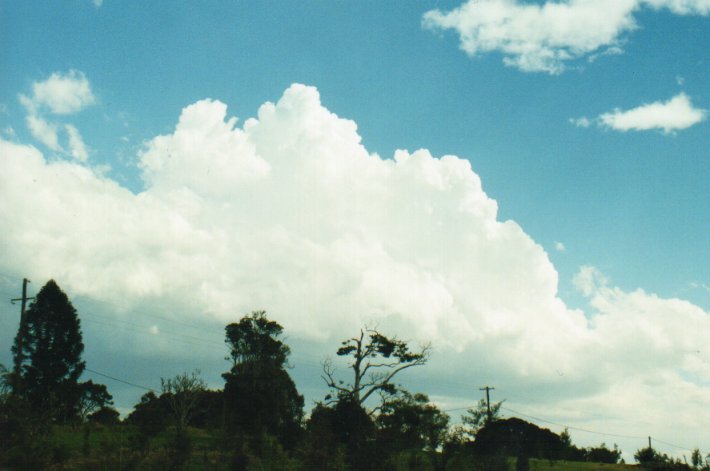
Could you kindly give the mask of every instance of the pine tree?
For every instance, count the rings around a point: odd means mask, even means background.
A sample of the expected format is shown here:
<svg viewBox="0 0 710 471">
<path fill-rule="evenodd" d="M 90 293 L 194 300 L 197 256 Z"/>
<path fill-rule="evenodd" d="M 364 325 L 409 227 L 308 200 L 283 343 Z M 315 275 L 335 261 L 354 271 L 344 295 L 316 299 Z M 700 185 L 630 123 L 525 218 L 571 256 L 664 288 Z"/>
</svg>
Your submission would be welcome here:
<svg viewBox="0 0 710 471">
<path fill-rule="evenodd" d="M 15 388 L 17 394 L 25 398 L 35 409 L 45 411 L 53 421 L 66 422 L 77 417 L 82 390 L 78 381 L 86 365 L 81 359 L 84 347 L 77 311 L 72 305 L 67 296 L 52 279 L 42 287 L 26 313 L 24 324 L 20 326 L 12 350 L 15 360 L 20 362 L 19 380 Z"/>
</svg>

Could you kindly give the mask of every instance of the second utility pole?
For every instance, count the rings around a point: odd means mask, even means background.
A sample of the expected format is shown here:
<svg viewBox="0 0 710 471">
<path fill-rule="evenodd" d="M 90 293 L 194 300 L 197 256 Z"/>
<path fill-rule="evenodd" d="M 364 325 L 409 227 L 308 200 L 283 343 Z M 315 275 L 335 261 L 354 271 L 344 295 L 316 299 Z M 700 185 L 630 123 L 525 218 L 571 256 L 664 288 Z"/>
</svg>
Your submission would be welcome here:
<svg viewBox="0 0 710 471">
<path fill-rule="evenodd" d="M 493 387 L 485 386 L 481 388 L 478 389 L 482 391 L 484 390 L 486 391 L 486 395 L 487 411 L 488 421 L 491 422 L 492 420 L 492 416 L 490 404 L 490 394 L 489 396 L 490 390 L 496 389 Z"/>
<path fill-rule="evenodd" d="M 14 304 L 15 301 L 21 301 L 21 310 L 20 323 L 17 338 L 17 350 L 15 356 L 14 371 L 16 386 L 19 385 L 19 380 L 21 373 L 21 367 L 23 360 L 23 339 L 26 327 L 25 310 L 27 301 L 35 298 L 31 297 L 27 297 L 27 285 L 30 281 L 26 278 L 23 278 L 22 293 L 22 297 L 14 299 L 10 300 Z"/>
</svg>

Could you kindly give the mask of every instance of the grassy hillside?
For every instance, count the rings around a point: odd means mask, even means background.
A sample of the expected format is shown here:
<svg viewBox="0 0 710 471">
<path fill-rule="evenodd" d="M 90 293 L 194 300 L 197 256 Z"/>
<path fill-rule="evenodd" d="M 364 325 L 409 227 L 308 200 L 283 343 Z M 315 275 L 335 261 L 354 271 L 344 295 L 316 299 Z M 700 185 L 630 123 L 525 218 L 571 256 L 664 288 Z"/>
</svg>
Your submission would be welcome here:
<svg viewBox="0 0 710 471">
<path fill-rule="evenodd" d="M 182 459 L 176 456 L 173 446 L 174 430 L 168 429 L 147 441 L 141 442 L 141 436 L 135 427 L 124 424 L 116 426 L 73 427 L 69 426 L 54 427 L 47 442 L 36 452 L 47 453 L 46 461 L 51 463 L 47 469 L 80 470 L 143 470 L 166 469 L 203 470 L 232 470 L 234 456 L 233 452 L 234 446 L 225 446 L 220 432 L 191 428 L 188 432 L 190 439 L 189 451 Z M 530 471 L 604 471 L 643 470 L 641 466 L 529 459 Z M 263 469 L 305 471 L 296 461 L 291 459 L 277 446 L 267 446 L 268 450 L 264 450 L 264 461 L 251 463 L 248 469 L 259 470 Z M 398 471 L 434 471 L 433 461 L 439 461 L 436 457 L 420 455 L 418 460 L 404 459 L 395 466 Z M 457 463 L 450 461 L 447 471 L 471 470 L 476 467 L 472 461 L 464 460 Z M 510 458 L 508 462 L 510 471 L 515 470 L 515 458 Z"/>
<path fill-rule="evenodd" d="M 644 469 L 637 465 L 615 464 L 592 463 L 580 462 L 556 461 L 551 462 L 547 460 L 530 459 L 530 470 L 533 471 L 591 471 L 621 471 L 633 469 L 637 471 L 641 471 Z"/>
</svg>

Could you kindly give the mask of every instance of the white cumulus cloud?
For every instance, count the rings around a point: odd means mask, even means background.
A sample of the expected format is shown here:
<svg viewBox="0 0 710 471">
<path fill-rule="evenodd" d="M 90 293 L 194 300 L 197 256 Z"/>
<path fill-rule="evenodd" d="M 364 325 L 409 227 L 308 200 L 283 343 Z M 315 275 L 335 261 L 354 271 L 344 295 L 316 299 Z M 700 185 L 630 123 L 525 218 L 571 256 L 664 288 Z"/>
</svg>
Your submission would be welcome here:
<svg viewBox="0 0 710 471">
<path fill-rule="evenodd" d="M 461 49 L 471 57 L 495 51 L 501 53 L 505 64 L 527 72 L 544 72 L 556 74 L 565 70 L 571 61 L 585 57 L 593 59 L 600 55 L 621 53 L 625 34 L 637 28 L 635 12 L 646 5 L 658 8 L 667 8 L 678 14 L 709 14 L 708 0 L 566 0 L 538 3 L 515 0 L 469 0 L 451 11 L 431 10 L 424 14 L 423 23 L 426 28 L 437 30 L 454 30 L 459 36 Z"/>
<path fill-rule="evenodd" d="M 67 162 L 46 162 L 37 151 L 4 142 L 8 180 L 2 184 L 5 204 L 19 203 L 21 194 L 38 185 L 62 198 L 23 200 L 30 208 L 24 212 L 2 211 L 19 232 L 5 233 L 34 256 L 15 261 L 46 275 L 63 279 L 68 286 L 94 296 L 170 296 L 201 299 L 201 311 L 223 319 L 261 307 L 273 312 L 300 335 L 322 336 L 345 332 L 371 320 L 403 325 L 417 337 L 435 339 L 459 349 L 484 334 L 520 333 L 522 328 L 511 320 L 542 308 L 539 315 L 572 326 L 585 324 L 579 313 L 568 313 L 556 295 L 557 273 L 544 252 L 514 221 L 497 221 L 497 204 L 484 193 L 480 180 L 467 161 L 450 155 L 435 159 L 427 150 L 397 151 L 393 159 L 384 159 L 363 148 L 354 122 L 339 118 L 321 105 L 316 89 L 294 84 L 276 104 L 265 103 L 257 116 L 238 129 L 222 103 L 205 99 L 185 108 L 173 133 L 150 140 L 140 155 L 146 189 L 136 196 L 95 172 Z M 67 220 L 75 221 L 78 228 L 66 233 Z M 517 286 L 515 297 L 507 291 L 510 284 Z"/>
<path fill-rule="evenodd" d="M 566 62 L 605 48 L 620 45 L 620 34 L 637 27 L 632 14 L 637 5 L 636 0 L 572 0 L 560 2 L 546 2 L 542 5 L 531 3 L 522 3 L 515 0 L 471 0 L 449 12 L 434 10 L 427 12 L 424 17 L 424 25 L 431 28 L 452 29 L 459 33 L 461 48 L 470 56 L 495 51 L 503 53 L 505 63 L 525 71 L 539 71 L 558 73 L 564 70 Z"/>
<path fill-rule="evenodd" d="M 677 14 L 684 15 L 706 15 L 710 14 L 710 0 L 643 0 L 644 3 L 655 8 L 666 8 Z"/>
<path fill-rule="evenodd" d="M 600 115 L 599 120 L 601 124 L 611 129 L 624 132 L 629 131 L 641 131 L 659 129 L 666 133 L 686 129 L 701 122 L 705 119 L 707 111 L 694 107 L 689 97 L 685 93 L 681 93 L 665 102 L 660 101 L 642 105 L 628 110 L 621 110 L 617 109 L 611 112 Z"/>
<path fill-rule="evenodd" d="M 63 115 L 76 113 L 86 107 L 94 104 L 96 100 L 93 94 L 88 80 L 83 73 L 72 69 L 68 73 L 64 74 L 57 72 L 53 73 L 49 78 L 41 82 L 35 82 L 33 85 L 33 96 L 30 98 L 35 106 L 46 106 L 52 113 Z"/>
<path fill-rule="evenodd" d="M 710 328 L 710 314 L 685 301 L 663 299 L 641 290 L 626 292 L 613 286 L 592 266 L 581 269 L 576 285 L 589 299 L 591 314 L 567 307 L 558 294 L 558 275 L 546 252 L 514 221 L 499 221 L 497 203 L 486 194 L 469 161 L 453 156 L 434 157 L 428 150 L 400 151 L 385 159 L 364 148 L 354 122 L 339 117 L 321 105 L 317 89 L 293 84 L 276 103 L 262 104 L 257 116 L 238 127 L 223 103 L 207 99 L 185 107 L 172 133 L 149 139 L 139 157 L 146 187 L 137 195 L 79 162 L 47 160 L 35 147 L 0 140 L 0 226 L 0 247 L 10 247 L 0 261 L 2 273 L 22 273 L 36 280 L 55 278 L 68 292 L 104 301 L 160 306 L 159 315 L 182 321 L 210 318 L 227 323 L 254 309 L 263 309 L 284 325 L 290 337 L 307 342 L 338 341 L 368 323 L 406 339 L 433 341 L 436 350 L 430 386 L 453 379 L 470 385 L 484 377 L 531 395 L 553 389 L 559 407 L 587 407 L 600 415 L 635 424 L 638 410 L 654 410 L 660 420 L 671 413 L 684 419 L 653 422 L 643 433 L 682 438 L 706 429 L 710 408 L 710 391 L 703 382 L 709 375 L 707 354 L 698 350 Z M 658 406 L 659 378 L 672 380 L 675 387 L 694 395 L 672 410 Z M 544 392 L 528 401 L 529 408 L 548 399 Z M 128 309 L 111 315 L 131 316 Z M 150 342 L 137 347 L 150 350 Z"/>
</svg>

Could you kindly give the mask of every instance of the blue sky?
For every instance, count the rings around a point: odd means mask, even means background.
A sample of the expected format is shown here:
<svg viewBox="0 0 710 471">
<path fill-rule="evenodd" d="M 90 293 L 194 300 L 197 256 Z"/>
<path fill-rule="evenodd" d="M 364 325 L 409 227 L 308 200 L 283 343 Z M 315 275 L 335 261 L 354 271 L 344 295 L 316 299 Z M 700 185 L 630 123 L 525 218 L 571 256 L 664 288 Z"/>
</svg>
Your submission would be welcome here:
<svg viewBox="0 0 710 471">
<path fill-rule="evenodd" d="M 160 328 L 148 312 L 180 322 L 218 326 L 210 336 L 219 346 L 223 321 L 253 309 L 266 309 L 289 328 L 307 320 L 328 325 L 320 336 L 295 327 L 292 336 L 316 365 L 328 344 L 346 335 L 338 316 L 349 316 L 351 327 L 370 320 L 399 330 L 401 337 L 441 341 L 440 364 L 453 357 L 476 366 L 464 382 L 469 391 L 485 380 L 507 385 L 512 405 L 568 424 L 576 406 L 602 403 L 628 382 L 653 404 L 649 378 L 614 370 L 613 364 L 627 360 L 626 341 L 589 340 L 606 328 L 633 336 L 634 326 L 647 325 L 658 355 L 682 351 L 678 365 L 645 365 L 640 345 L 638 363 L 659 378 L 683 377 L 698 402 L 687 411 L 696 413 L 710 401 L 710 389 L 702 374 L 708 353 L 689 358 L 692 340 L 657 338 L 707 326 L 710 307 L 710 164 L 707 111 L 710 106 L 710 4 L 704 0 L 657 0 L 532 2 L 492 0 L 473 2 L 153 2 L 139 6 L 110 0 L 76 1 L 43 3 L 0 2 L 0 126 L 5 174 L 0 220 L 13 229 L 0 240 L 3 250 L 16 254 L 0 261 L 3 294 L 16 291 L 23 275 L 39 286 L 48 277 L 110 321 Z M 609 378 L 591 380 L 582 372 L 561 389 L 558 409 L 540 405 L 552 383 L 537 365 L 519 366 L 514 352 L 526 351 L 543 364 L 555 349 L 530 345 L 522 330 L 548 327 L 552 338 L 588 319 L 599 323 L 580 328 L 569 368 L 608 362 Z M 377 159 L 369 164 L 349 163 L 333 173 L 309 168 L 330 168 L 308 149 L 285 141 L 290 132 L 303 132 L 335 160 L 358 151 Z M 319 289 L 317 315 L 307 298 L 273 280 L 292 272 L 296 278 L 313 275 Z M 188 251 L 192 267 L 214 257 L 268 267 L 253 276 L 214 262 L 199 269 L 168 265 Z M 406 288 L 433 293 L 418 304 L 431 307 L 431 318 L 406 314 Z M 249 225 L 273 232 L 273 244 L 242 253 Z M 293 178 L 273 179 L 267 195 L 244 183 L 242 171 L 252 175 L 293 174 Z M 425 372 L 416 383 L 446 406 L 465 402 L 463 392 L 428 390 Z M 45 193 L 11 184 L 31 172 L 45 172 Z M 167 249 L 176 239 L 141 221 L 161 218 L 188 241 Z M 183 365 L 180 355 L 166 346 L 148 356 L 167 364 Z M 297 368 L 302 387 L 320 395 L 319 376 Z M 441 214 L 436 231 L 421 228 L 419 200 L 429 214 Z M 242 137 L 256 148 L 256 157 L 234 167 L 231 159 L 240 159 Z M 472 334 L 453 340 L 447 325 L 461 318 Z M 635 414 L 622 401 L 599 414 L 606 418 Z M 202 253 L 189 242 L 204 237 L 206 245 L 215 246 L 225 239 L 222 251 Z M 202 129 L 198 122 L 226 121 L 237 116 L 235 127 Z M 512 391 L 525 385 L 540 392 L 516 403 Z M 332 288 L 324 279 L 325 267 L 346 275 Z M 487 287 L 472 290 L 483 302 L 459 293 L 464 282 Z M 211 158 L 225 181 L 202 175 Z M 237 285 L 248 294 L 221 299 L 220 291 Z M 5 306 L 1 322 L 12 332 L 13 306 Z M 504 344 L 511 346 L 481 360 L 489 343 Z M 217 387 L 220 368 L 199 365 Z M 710 435 L 692 444 L 690 431 L 681 437 L 690 446 L 709 446 Z M 346 258 L 332 266 L 318 258 L 325 253 Z M 249 118 L 258 118 L 260 133 L 242 127 Z M 457 208 L 474 199 L 476 206 L 463 218 Z M 179 297 L 187 285 L 197 287 L 190 302 Z M 609 353 L 601 359 L 587 353 L 593 344 Z M 267 294 L 245 288 L 262 283 L 274 288 Z M 119 224 L 121 237 L 110 243 L 111 224 Z M 622 421 L 591 424 L 600 427 L 630 427 Z M 357 126 L 357 133 L 334 123 L 345 119 Z M 280 163 L 282 146 L 296 158 Z M 27 153 L 39 152 L 42 158 L 29 166 Z M 620 433 L 643 436 L 654 420 L 647 427 Z M 185 119 L 184 138 L 177 136 L 181 114 Z M 116 355 L 96 350 L 96 362 Z M 53 208 L 50 195 L 70 202 Z M 264 111 L 267 101 L 276 104 L 273 117 Z M 139 392 L 121 397 L 128 408 Z M 457 257 L 482 269 L 456 265 Z M 57 220 L 35 221 L 45 211 Z M 44 122 L 45 135 L 28 122 Z M 137 382 L 126 370 L 113 374 Z M 396 150 L 409 151 L 395 165 Z M 165 266 L 176 279 L 165 280 Z M 9 347 L 0 358 L 9 364 Z M 528 313 L 519 307 L 537 303 Z M 492 225 L 495 232 L 476 232 Z"/>
</svg>

